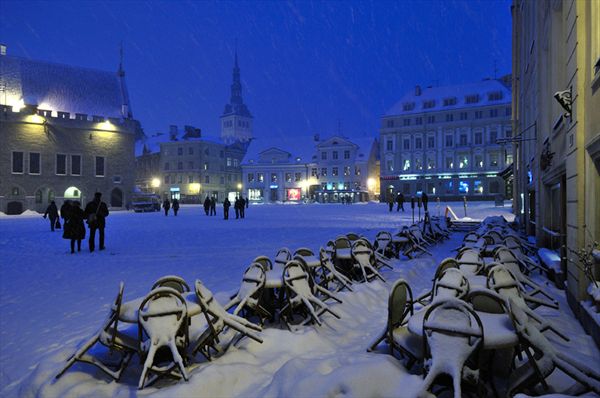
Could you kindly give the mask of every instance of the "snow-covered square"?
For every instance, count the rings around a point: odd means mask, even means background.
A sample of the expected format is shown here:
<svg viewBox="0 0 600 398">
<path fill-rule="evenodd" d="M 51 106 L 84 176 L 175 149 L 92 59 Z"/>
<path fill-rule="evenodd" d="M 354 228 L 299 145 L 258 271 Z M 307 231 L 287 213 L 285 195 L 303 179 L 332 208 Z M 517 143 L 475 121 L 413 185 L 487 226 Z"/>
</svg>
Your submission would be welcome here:
<svg viewBox="0 0 600 398">
<path fill-rule="evenodd" d="M 89 254 L 85 240 L 81 253 L 70 254 L 68 241 L 61 238 L 61 231 L 50 232 L 47 221 L 37 214 L 0 217 L 0 250 L 1 254 L 0 287 L 0 358 L 1 394 L 8 397 L 27 396 L 54 397 L 65 396 L 115 397 L 136 396 L 141 366 L 135 356 L 117 383 L 89 364 L 76 363 L 58 381 L 54 378 L 70 355 L 101 326 L 117 293 L 120 281 L 124 282 L 124 302 L 146 295 L 156 280 L 163 275 L 179 275 L 191 285 L 199 278 L 221 304 L 225 304 L 240 286 L 243 272 L 258 255 L 274 257 L 278 249 L 307 247 L 316 252 L 337 236 L 353 232 L 372 240 L 381 229 L 393 232 L 413 221 L 409 212 L 388 212 L 386 204 L 369 203 L 360 205 L 251 205 L 244 219 L 223 221 L 220 207 L 216 217 L 207 217 L 200 206 L 183 206 L 178 216 L 153 213 L 112 212 L 107 220 L 106 250 Z M 161 379 L 138 394 L 169 397 L 178 396 L 414 396 L 421 386 L 422 376 L 409 373 L 398 358 L 389 355 L 384 343 L 372 353 L 366 349 L 386 325 L 388 291 L 396 279 L 405 278 L 416 296 L 430 288 L 434 272 L 441 260 L 454 254 L 451 250 L 461 245 L 465 232 L 453 232 L 450 239 L 429 248 L 433 255 L 409 259 L 392 260 L 393 270 L 381 269 L 387 283 L 376 281 L 354 285 L 353 290 L 336 293 L 343 302 L 329 304 L 341 316 L 321 315 L 322 326 L 311 324 L 290 330 L 278 322 L 266 323 L 260 333 L 263 344 L 246 338 L 209 362 L 198 354 L 188 367 L 189 381 Z M 593 368 L 600 355 L 592 339 L 584 333 L 565 302 L 564 293 L 537 278 L 559 303 L 560 310 L 542 309 L 537 312 L 567 333 L 570 343 L 552 338 L 558 349 L 568 352 Z M 469 204 L 468 216 L 478 220 L 490 215 L 503 215 L 511 221 L 510 207 L 494 207 L 492 202 Z M 557 370 L 548 380 L 551 388 L 564 389 L 572 381 Z M 443 214 L 443 209 L 433 206 L 432 215 Z M 461 215 L 460 203 L 451 203 L 452 207 Z"/>
</svg>

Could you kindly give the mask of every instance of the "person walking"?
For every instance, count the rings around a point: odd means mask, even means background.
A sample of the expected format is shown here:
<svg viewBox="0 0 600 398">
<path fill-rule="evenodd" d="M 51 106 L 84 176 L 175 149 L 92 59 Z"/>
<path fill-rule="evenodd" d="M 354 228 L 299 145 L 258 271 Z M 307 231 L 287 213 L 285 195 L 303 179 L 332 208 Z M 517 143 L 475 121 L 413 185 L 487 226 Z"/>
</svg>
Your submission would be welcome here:
<svg viewBox="0 0 600 398">
<path fill-rule="evenodd" d="M 163 207 L 165 215 L 166 216 L 168 216 L 168 213 L 171 206 L 171 204 L 168 198 L 166 198 L 163 203 Z"/>
<path fill-rule="evenodd" d="M 229 214 L 229 209 L 231 205 L 230 201 L 226 197 L 223 203 L 224 217 L 225 220 L 228 220 Z"/>
<path fill-rule="evenodd" d="M 179 210 L 180 207 L 178 199 L 175 198 L 173 201 L 172 207 L 174 215 L 176 217 Z"/>
<path fill-rule="evenodd" d="M 425 191 L 424 193 L 423 191 L 422 195 L 422 199 L 423 207 L 425 212 L 428 212 L 428 196 Z"/>
<path fill-rule="evenodd" d="M 81 205 L 79 201 L 73 201 L 69 212 L 64 224 L 63 238 L 71 240 L 70 241 L 71 254 L 75 253 L 75 242 L 77 242 L 77 252 L 81 251 L 81 242 L 85 237 L 86 234 L 84 222 L 84 212 L 81 208 Z"/>
<path fill-rule="evenodd" d="M 62 205 L 60 209 L 60 217 L 63 218 L 63 223 L 67 221 L 66 220 L 68 216 L 68 214 L 72 206 L 72 204 L 70 200 L 65 200 Z"/>
<path fill-rule="evenodd" d="M 245 217 L 245 212 L 246 202 L 244 198 L 242 197 L 240 197 L 240 206 L 239 208 L 240 216 L 243 220 Z"/>
<path fill-rule="evenodd" d="M 215 197 L 212 197 L 210 201 L 210 215 L 212 216 L 216 216 L 216 201 Z"/>
<path fill-rule="evenodd" d="M 87 221 L 90 230 L 89 243 L 89 249 L 92 253 L 95 249 L 95 236 L 97 229 L 99 233 L 99 250 L 105 250 L 105 220 L 109 213 L 106 203 L 102 202 L 101 199 L 102 194 L 100 192 L 96 192 L 92 201 L 87 204 L 84 213 L 84 217 Z"/>
<path fill-rule="evenodd" d="M 47 208 L 44 215 L 43 216 L 44 219 L 49 218 L 51 231 L 53 232 L 55 229 L 56 224 L 59 219 L 59 215 L 57 205 L 56 207 L 55 201 L 51 201 L 51 202 Z M 58 226 L 60 227 L 60 223 Z"/>
<path fill-rule="evenodd" d="M 399 208 L 404 212 L 405 211 L 404 207 L 404 203 L 405 199 L 403 194 L 401 193 L 399 193 L 398 198 L 399 202 L 398 203 Z"/>
<path fill-rule="evenodd" d="M 234 207 L 236 218 L 237 219 L 239 219 L 240 213 L 240 201 L 238 197 L 236 196 L 234 203 Z"/>
<path fill-rule="evenodd" d="M 206 198 L 203 205 L 204 205 L 204 210 L 207 217 L 209 215 L 210 205 L 211 207 L 211 202 L 208 196 L 206 196 Z"/>
<path fill-rule="evenodd" d="M 392 195 L 390 194 L 388 198 L 389 213 L 390 212 L 392 212 L 394 204 L 394 199 Z"/>
<path fill-rule="evenodd" d="M 247 209 L 249 206 L 249 200 L 247 197 L 245 200 L 245 208 Z"/>
</svg>

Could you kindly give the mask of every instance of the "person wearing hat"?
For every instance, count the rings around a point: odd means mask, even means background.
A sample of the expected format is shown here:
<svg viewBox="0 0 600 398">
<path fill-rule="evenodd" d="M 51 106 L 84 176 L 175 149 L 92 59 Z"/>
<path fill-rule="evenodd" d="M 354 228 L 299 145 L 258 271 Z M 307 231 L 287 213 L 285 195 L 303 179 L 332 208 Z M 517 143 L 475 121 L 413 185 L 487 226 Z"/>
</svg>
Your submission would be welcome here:
<svg viewBox="0 0 600 398">
<path fill-rule="evenodd" d="M 93 200 L 86 204 L 84 213 L 84 217 L 87 221 L 90 230 L 89 243 L 89 249 L 92 253 L 95 249 L 95 238 L 96 230 L 99 230 L 99 250 L 105 250 L 105 233 L 104 231 L 106 222 L 105 220 L 109 213 L 106 203 L 102 202 L 101 199 L 102 194 L 100 192 L 96 192 Z"/>
</svg>

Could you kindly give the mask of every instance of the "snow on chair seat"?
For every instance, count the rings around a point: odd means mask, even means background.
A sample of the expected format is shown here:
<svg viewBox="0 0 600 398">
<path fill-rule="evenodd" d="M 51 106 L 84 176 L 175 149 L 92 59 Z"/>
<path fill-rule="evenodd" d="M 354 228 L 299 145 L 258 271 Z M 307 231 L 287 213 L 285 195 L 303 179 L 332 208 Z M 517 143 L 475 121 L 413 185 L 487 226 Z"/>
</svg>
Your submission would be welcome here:
<svg viewBox="0 0 600 398">
<path fill-rule="evenodd" d="M 437 300 L 451 298 L 463 298 L 469 291 L 469 283 L 466 277 L 459 269 L 453 268 L 447 268 L 434 283 L 432 296 L 434 302 Z"/>
<path fill-rule="evenodd" d="M 240 287 L 237 293 L 232 296 L 230 302 L 224 306 L 225 310 L 235 307 L 233 314 L 237 315 L 244 310 L 249 310 L 253 312 L 259 317 L 262 323 L 263 318 L 269 318 L 273 315 L 261 305 L 260 301 L 266 280 L 266 274 L 262 265 L 258 263 L 252 263 L 244 273 Z"/>
<path fill-rule="evenodd" d="M 228 328 L 232 329 L 240 334 L 240 338 L 246 336 L 260 343 L 264 342 L 255 332 L 263 330 L 261 327 L 239 316 L 228 313 L 224 308 L 214 297 L 211 291 L 198 279 L 195 284 L 195 291 L 207 323 L 206 329 L 198 338 L 194 343 L 191 352 L 193 356 L 199 351 L 209 360 L 211 360 L 211 349 L 217 352 L 221 352 L 222 348 L 216 345 L 220 343 L 219 336 L 225 333 Z"/>
<path fill-rule="evenodd" d="M 274 263 L 277 264 L 280 270 L 283 271 L 285 264 L 292 259 L 292 255 L 291 251 L 287 248 L 283 248 L 279 249 L 275 256 Z"/>
<path fill-rule="evenodd" d="M 187 381 L 188 377 L 181 351 L 185 354 L 188 344 L 188 321 L 186 301 L 177 290 L 167 287 L 160 287 L 151 291 L 141 303 L 138 311 L 139 323 L 139 335 L 141 359 L 144 363 L 142 372 L 139 381 L 138 388 L 142 389 L 147 385 L 146 378 L 151 372 L 150 384 L 160 375 L 166 375 L 180 377 Z"/>
<path fill-rule="evenodd" d="M 345 276 L 336 269 L 328 253 L 324 248 L 320 248 L 319 254 L 320 258 L 321 265 L 320 280 L 321 286 L 327 289 L 332 282 L 338 284 L 334 291 L 338 291 L 344 288 L 349 289 L 347 290 L 352 291 L 352 281 Z"/>
<path fill-rule="evenodd" d="M 376 263 L 375 257 L 373 251 L 370 247 L 368 242 L 361 239 L 354 242 L 351 251 L 351 255 L 354 262 L 355 274 L 359 271 L 359 274 L 364 282 L 367 282 L 375 278 L 378 278 L 384 282 L 386 281 L 376 268 L 374 264 Z"/>
<path fill-rule="evenodd" d="M 463 272 L 477 275 L 483 272 L 484 265 L 484 261 L 481 255 L 480 251 L 473 249 L 463 249 L 457 254 L 456 259 L 458 263 L 459 267 Z"/>
<path fill-rule="evenodd" d="M 461 382 L 464 376 L 467 359 L 482 347 L 484 336 L 483 326 L 479 317 L 467 303 L 457 299 L 449 299 L 449 300 L 432 304 L 428 309 L 423 319 L 423 329 L 426 376 L 421 387 L 421 392 L 425 394 L 440 375 L 445 374 L 451 377 L 455 398 L 462 398 Z"/>
<path fill-rule="evenodd" d="M 123 371 L 127 366 L 132 356 L 138 351 L 137 326 L 130 326 L 126 328 L 119 328 L 119 315 L 123 297 L 124 283 L 120 282 L 118 294 L 103 325 L 97 333 L 88 340 L 68 359 L 66 364 L 55 377 L 57 379 L 77 361 L 91 364 L 97 367 L 117 382 L 120 378 Z M 86 352 L 99 343 L 105 346 L 111 351 L 117 351 L 120 355 L 120 359 L 117 366 L 111 366 L 92 356 Z"/>
</svg>

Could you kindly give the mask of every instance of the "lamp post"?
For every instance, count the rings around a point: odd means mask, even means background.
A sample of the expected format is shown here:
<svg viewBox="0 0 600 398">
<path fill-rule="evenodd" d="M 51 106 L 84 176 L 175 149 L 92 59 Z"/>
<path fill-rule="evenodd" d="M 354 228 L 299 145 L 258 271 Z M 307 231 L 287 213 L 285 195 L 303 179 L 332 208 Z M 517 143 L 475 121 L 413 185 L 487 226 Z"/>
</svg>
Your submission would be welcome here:
<svg viewBox="0 0 600 398">
<path fill-rule="evenodd" d="M 242 187 L 243 187 L 241 183 L 239 183 L 237 184 L 238 196 L 241 196 L 242 191 Z"/>
<path fill-rule="evenodd" d="M 156 178 L 152 178 L 151 182 L 151 186 L 153 189 L 153 193 L 157 194 L 157 190 L 160 186 L 160 179 L 155 177 Z"/>
</svg>

